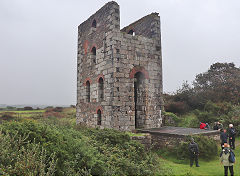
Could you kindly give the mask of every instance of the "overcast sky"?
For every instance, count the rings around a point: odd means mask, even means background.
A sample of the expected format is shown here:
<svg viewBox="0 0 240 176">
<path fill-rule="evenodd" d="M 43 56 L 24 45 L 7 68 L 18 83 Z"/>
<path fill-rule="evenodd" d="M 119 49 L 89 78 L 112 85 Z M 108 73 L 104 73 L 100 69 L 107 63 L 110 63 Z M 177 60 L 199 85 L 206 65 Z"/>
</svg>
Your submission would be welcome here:
<svg viewBox="0 0 240 176">
<path fill-rule="evenodd" d="M 57 104 L 62 105 L 75 104 L 76 100 L 76 77 L 77 43 L 77 26 L 94 13 L 105 4 L 108 0 L 0 0 L 0 104 Z M 206 71 L 212 63 L 219 62 L 234 62 L 239 68 L 240 64 L 240 0 L 123 0 L 117 0 L 120 6 L 121 28 L 152 12 L 159 12 L 161 17 L 163 68 L 164 92 L 171 92 L 177 90 L 185 80 L 192 82 L 197 74 Z"/>
</svg>

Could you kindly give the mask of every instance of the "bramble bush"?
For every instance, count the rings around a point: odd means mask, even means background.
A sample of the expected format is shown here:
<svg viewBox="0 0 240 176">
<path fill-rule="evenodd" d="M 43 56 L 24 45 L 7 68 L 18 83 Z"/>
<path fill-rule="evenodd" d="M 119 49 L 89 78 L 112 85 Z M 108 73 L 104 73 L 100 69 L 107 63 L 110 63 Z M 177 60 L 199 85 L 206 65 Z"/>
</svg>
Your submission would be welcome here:
<svg viewBox="0 0 240 176">
<path fill-rule="evenodd" d="M 194 113 L 191 113 L 184 115 L 179 118 L 180 119 L 180 123 L 179 121 L 178 126 L 182 127 L 199 128 L 199 121 L 195 114 Z"/>
<path fill-rule="evenodd" d="M 199 128 L 199 122 L 209 123 L 213 128 L 214 122 L 218 121 L 222 123 L 224 127 L 224 128 L 228 128 L 228 125 L 232 123 L 237 130 L 238 136 L 240 133 L 240 106 L 238 105 L 234 105 L 228 102 L 213 103 L 212 101 L 208 101 L 205 105 L 203 109 L 203 110 L 196 109 L 186 114 L 179 116 L 174 115 L 176 114 L 170 113 L 172 117 L 177 117 L 177 122 L 176 126 L 186 127 L 190 127 Z M 163 112 L 164 117 L 166 112 Z"/>
<path fill-rule="evenodd" d="M 214 113 L 205 111 L 196 110 L 192 112 L 196 115 L 196 116 L 199 122 L 209 123 L 209 124 L 214 122 L 218 121 L 218 118 Z M 198 122 L 198 127 L 199 125 L 199 124 Z"/>
<path fill-rule="evenodd" d="M 191 137 L 193 137 L 195 141 L 198 145 L 200 153 L 199 156 L 200 158 L 207 159 L 207 160 L 212 159 L 217 156 L 218 152 L 217 144 L 215 140 L 205 136 L 200 135 L 198 136 L 188 136 L 187 140 L 185 142 L 181 142 L 177 147 L 176 146 L 173 153 L 176 154 L 177 158 L 180 159 L 189 159 L 189 156 L 190 154 L 188 150 L 188 146 L 190 142 Z"/>
<path fill-rule="evenodd" d="M 189 107 L 188 106 L 185 102 L 181 101 L 172 101 L 174 102 L 170 102 L 166 103 L 165 107 L 165 111 L 168 112 L 170 112 L 178 114 L 183 114 L 189 111 Z"/>
<path fill-rule="evenodd" d="M 163 111 L 162 113 L 163 117 L 163 120 L 164 126 L 178 126 L 178 122 L 179 124 L 181 120 L 178 116 L 171 112 L 167 112 Z"/>
<path fill-rule="evenodd" d="M 104 175 L 154 175 L 154 173 L 160 172 L 159 163 L 158 159 L 156 155 L 145 151 L 143 146 L 139 143 L 131 140 L 129 136 L 125 133 L 109 129 L 99 130 L 101 129 L 93 129 L 81 127 L 79 126 L 71 127 L 70 124 L 65 125 L 61 123 L 56 123 L 50 120 L 48 124 L 48 119 L 44 119 L 44 121 L 40 123 L 33 120 L 25 120 L 17 122 L 8 122 L 1 124 L 2 134 L 13 137 L 20 138 L 27 135 L 26 140 L 27 144 L 23 145 L 27 150 L 32 144 L 40 145 L 38 146 L 46 150 L 46 158 L 50 157 L 54 153 L 57 160 L 56 165 L 56 170 L 55 175 L 61 176 L 62 175 Z M 5 164 L 9 166 L 9 163 Z"/>
<path fill-rule="evenodd" d="M 0 114 L 0 121 L 10 121 L 15 119 L 15 115 L 17 115 L 13 112 L 4 112 Z"/>
<path fill-rule="evenodd" d="M 14 175 L 19 176 L 26 175 L 30 175 L 49 176 L 54 175 L 55 171 L 56 161 L 55 154 L 53 153 L 48 157 L 46 153 L 46 150 L 42 148 L 40 144 L 34 143 L 36 142 L 31 143 L 27 140 L 27 136 L 20 136 L 16 133 L 15 135 L 11 135 L 7 133 L 4 134 L 0 131 L 0 148 L 1 146 L 0 155 L 0 175 Z"/>
</svg>

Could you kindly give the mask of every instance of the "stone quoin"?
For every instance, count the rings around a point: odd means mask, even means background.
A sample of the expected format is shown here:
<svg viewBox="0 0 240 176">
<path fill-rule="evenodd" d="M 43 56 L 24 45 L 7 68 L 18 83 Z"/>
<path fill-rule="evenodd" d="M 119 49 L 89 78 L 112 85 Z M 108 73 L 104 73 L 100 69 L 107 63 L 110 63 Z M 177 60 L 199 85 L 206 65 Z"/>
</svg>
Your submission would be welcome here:
<svg viewBox="0 0 240 176">
<path fill-rule="evenodd" d="M 160 16 L 156 13 L 152 13 L 129 25 L 120 30 L 120 15 L 119 6 L 116 2 L 112 1 L 106 4 L 88 19 L 78 26 L 78 44 L 77 67 L 77 123 L 85 124 L 90 127 L 111 128 L 117 129 L 123 131 L 129 131 L 140 128 L 154 128 L 161 127 L 162 123 L 161 111 L 163 107 L 162 92 L 162 62 L 161 45 Z"/>
</svg>

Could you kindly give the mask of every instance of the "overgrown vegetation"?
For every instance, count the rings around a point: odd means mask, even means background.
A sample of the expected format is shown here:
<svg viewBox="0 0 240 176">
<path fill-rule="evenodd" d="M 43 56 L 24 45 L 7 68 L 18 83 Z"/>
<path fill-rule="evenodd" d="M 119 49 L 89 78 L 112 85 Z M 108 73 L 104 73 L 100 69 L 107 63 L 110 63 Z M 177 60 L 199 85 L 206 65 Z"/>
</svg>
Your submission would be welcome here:
<svg viewBox="0 0 240 176">
<path fill-rule="evenodd" d="M 57 160 L 54 153 L 47 155 L 46 150 L 39 144 L 34 141 L 32 142 L 28 141 L 28 135 L 21 136 L 15 131 L 14 135 L 12 134 L 0 132 L 0 145 L 1 149 L 0 152 L 0 174 L 5 175 L 34 175 L 45 176 L 45 175 L 49 176 L 54 174 L 56 169 L 56 162 Z"/>
<path fill-rule="evenodd" d="M 173 153 L 175 153 L 178 159 L 184 160 L 189 159 L 189 158 L 190 152 L 189 154 L 188 148 L 189 142 L 191 137 L 193 137 L 195 141 L 198 145 L 200 153 L 199 157 L 203 159 L 210 160 L 216 157 L 218 153 L 218 149 L 216 141 L 208 137 L 199 135 L 201 136 L 189 136 L 189 140 L 185 141 L 187 142 L 182 141 L 180 144 L 181 145 L 176 146 Z"/>
<path fill-rule="evenodd" d="M 208 71 L 197 75 L 192 85 L 191 85 L 186 82 L 183 84 L 182 88 L 172 95 L 165 94 L 165 110 L 168 112 L 172 112 L 177 116 L 173 116 L 176 120 L 174 124 L 175 126 L 194 127 L 199 127 L 199 122 L 209 123 L 212 127 L 214 122 L 218 121 L 222 122 L 225 127 L 227 127 L 229 123 L 233 123 L 235 127 L 240 129 L 238 126 L 240 125 L 240 69 L 236 67 L 233 63 L 216 63 L 211 65 Z"/>
<path fill-rule="evenodd" d="M 157 151 L 157 153 L 165 158 L 171 159 L 173 161 L 177 163 L 188 163 L 190 154 L 188 148 L 190 141 L 191 138 L 194 138 L 195 141 L 198 145 L 200 153 L 199 158 L 203 159 L 204 160 L 209 161 L 216 158 L 217 155 L 218 157 L 218 146 L 215 140 L 206 136 L 198 135 L 195 135 L 191 136 L 187 136 L 185 142 L 184 140 L 182 141 L 176 146 L 172 149 L 162 149 Z"/>
<path fill-rule="evenodd" d="M 55 116 L 36 118 L 22 118 L 17 121 L 6 121 L 0 125 L 1 130 L 0 137 L 2 142 L 0 145 L 4 146 L 1 151 L 0 161 L 2 171 L 10 175 L 66 175 L 133 175 L 153 175 L 162 171 L 159 167 L 159 161 L 157 155 L 148 151 L 147 153 L 144 148 L 140 143 L 131 140 L 129 134 L 109 129 L 102 130 L 98 129 L 93 129 L 75 125 L 75 118 L 70 118 L 75 112 L 70 109 L 67 110 L 63 109 L 61 117 Z M 65 114 L 69 118 L 62 118 Z M 8 141 L 11 145 L 7 144 Z"/>
</svg>

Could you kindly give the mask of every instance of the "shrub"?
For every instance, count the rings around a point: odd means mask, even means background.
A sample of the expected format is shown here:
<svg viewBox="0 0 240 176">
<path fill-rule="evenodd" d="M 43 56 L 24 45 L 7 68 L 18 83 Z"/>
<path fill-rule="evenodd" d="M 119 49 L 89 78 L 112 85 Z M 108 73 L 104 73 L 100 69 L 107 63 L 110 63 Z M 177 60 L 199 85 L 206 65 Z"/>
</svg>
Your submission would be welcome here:
<svg viewBox="0 0 240 176">
<path fill-rule="evenodd" d="M 23 108 L 25 110 L 33 110 L 33 108 L 28 106 Z"/>
<path fill-rule="evenodd" d="M 145 175 L 152 175 L 158 170 L 159 163 L 156 155 L 146 152 L 141 144 L 135 141 L 130 140 L 130 137 L 125 133 L 109 129 L 102 130 L 98 129 L 80 128 L 73 128 L 69 126 L 60 126 L 57 124 L 53 125 L 46 124 L 48 119 L 45 119 L 45 123 L 40 123 L 33 121 L 28 121 L 5 123 L 1 125 L 3 133 L 10 134 L 8 135 L 13 136 L 17 133 L 17 137 L 23 136 L 28 133 L 27 141 L 30 143 L 37 143 L 46 150 L 46 155 L 49 156 L 55 152 L 56 157 L 58 160 L 56 164 L 56 175 L 62 176 L 63 175 L 81 175 L 85 174 L 90 175 Z"/>
<path fill-rule="evenodd" d="M 103 143 L 111 145 L 123 144 L 127 142 L 130 142 L 130 136 L 126 133 L 120 133 L 117 131 L 113 129 L 102 129 L 104 130 L 96 129 L 87 129 L 86 127 L 87 131 L 86 132 L 94 139 L 102 143 Z"/>
<path fill-rule="evenodd" d="M 64 108 L 62 107 L 56 107 L 52 109 L 54 110 L 52 111 L 57 112 L 62 112 Z"/>
<path fill-rule="evenodd" d="M 189 108 L 188 107 L 186 103 L 184 102 L 176 101 L 178 102 L 171 102 L 165 105 L 165 108 L 166 112 L 170 112 L 179 114 L 183 114 L 187 112 Z"/>
<path fill-rule="evenodd" d="M 42 176 L 49 175 L 47 176 L 54 175 L 55 171 L 56 160 L 54 154 L 54 152 L 49 158 L 46 154 L 46 150 L 43 149 L 39 144 L 26 142 L 27 141 L 25 137 L 21 137 L 17 135 L 11 137 L 8 133 L 4 134 L 0 132 L 0 148 L 1 146 L 0 155 L 0 163 L 1 171 L 5 174 L 20 176 L 25 175 L 37 175 Z"/>
<path fill-rule="evenodd" d="M 165 126 L 177 126 L 181 119 L 176 115 L 174 113 L 168 112 L 163 111 L 162 113 L 163 117 L 164 115 L 163 120 L 164 118 L 163 122 Z"/>
<path fill-rule="evenodd" d="M 63 118 L 63 115 L 61 113 L 53 111 L 47 111 L 43 113 L 43 117 L 48 118 Z"/>
<path fill-rule="evenodd" d="M 212 159 L 217 156 L 218 150 L 216 141 L 214 141 L 214 139 L 204 136 L 200 135 L 198 136 L 192 136 L 197 144 L 198 144 L 200 154 L 199 157 L 207 160 Z M 182 142 L 174 149 L 174 153 L 175 153 L 178 159 L 188 159 L 190 154 L 188 150 L 188 146 L 190 141 L 191 136 L 188 136 L 186 142 Z"/>
<path fill-rule="evenodd" d="M 5 113 L 1 113 L 0 116 L 0 120 L 7 120 L 8 121 L 16 119 L 15 118 L 15 113 L 13 112 L 3 112 Z"/>
<path fill-rule="evenodd" d="M 199 121 L 195 114 L 191 113 L 190 113 L 188 114 L 187 114 L 183 116 L 180 117 L 181 120 L 179 124 L 178 125 L 182 127 L 195 128 L 199 128 Z"/>
<path fill-rule="evenodd" d="M 201 122 L 210 123 L 208 124 L 218 121 L 219 117 L 218 119 L 218 115 L 217 117 L 213 112 L 209 112 L 205 111 L 196 110 L 192 112 L 196 115 L 197 119 L 198 117 L 199 122 Z"/>
<path fill-rule="evenodd" d="M 233 105 L 231 111 L 226 114 L 228 115 L 224 115 L 220 116 L 220 119 L 222 119 L 222 122 L 224 126 L 228 128 L 229 123 L 230 124 L 234 124 L 234 128 L 235 127 L 237 131 L 237 135 L 240 135 L 240 106 L 238 106 L 234 105 L 234 107 Z"/>
<path fill-rule="evenodd" d="M 233 109 L 233 105 L 232 107 L 231 103 L 226 102 L 216 103 L 211 102 L 213 101 L 209 101 L 205 104 L 204 109 L 204 111 L 209 112 L 217 116 L 225 115 L 232 111 Z"/>
</svg>

